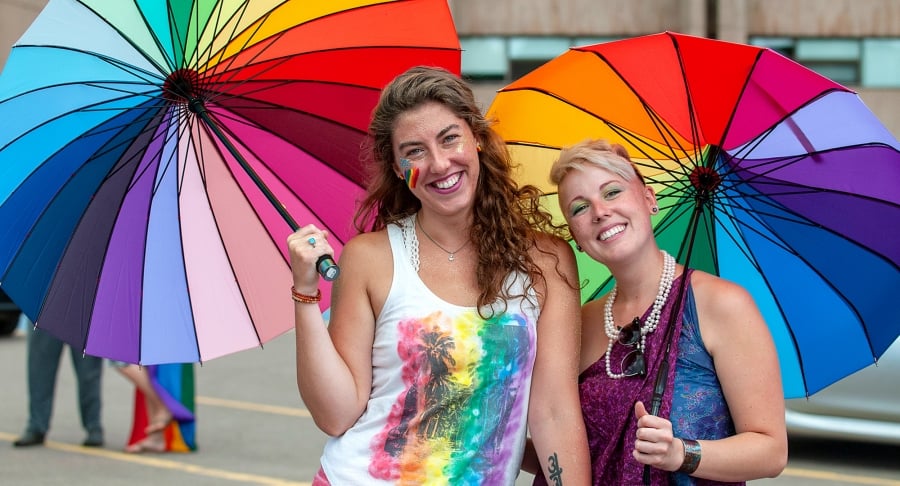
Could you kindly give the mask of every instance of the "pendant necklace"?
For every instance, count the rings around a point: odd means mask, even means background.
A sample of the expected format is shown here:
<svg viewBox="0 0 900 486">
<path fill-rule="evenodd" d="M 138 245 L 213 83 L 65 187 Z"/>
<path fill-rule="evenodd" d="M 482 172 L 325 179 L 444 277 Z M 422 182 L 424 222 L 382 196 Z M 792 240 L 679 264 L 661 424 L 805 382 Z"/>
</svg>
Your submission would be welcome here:
<svg viewBox="0 0 900 486">
<path fill-rule="evenodd" d="M 441 250 L 448 254 L 448 261 L 453 262 L 455 259 L 455 254 L 459 252 L 469 244 L 470 239 L 463 243 L 464 244 L 454 251 L 449 251 L 435 241 L 423 228 L 416 218 L 416 222 L 419 228 L 428 239 Z"/>
<path fill-rule="evenodd" d="M 667 301 L 674 279 L 676 264 L 675 259 L 663 249 L 662 253 L 664 262 L 657 295 L 653 303 L 651 311 L 641 329 L 641 337 L 637 347 L 639 351 L 643 352 L 646 344 L 646 336 L 654 331 L 658 326 L 663 305 Z M 618 340 L 620 331 L 614 324 L 612 308 L 616 298 L 618 289 L 616 285 L 611 291 L 604 306 L 604 326 L 606 334 L 609 338 L 605 360 L 606 374 L 613 379 L 621 379 L 625 373 L 613 373 L 611 369 L 610 356 L 614 343 Z"/>
</svg>

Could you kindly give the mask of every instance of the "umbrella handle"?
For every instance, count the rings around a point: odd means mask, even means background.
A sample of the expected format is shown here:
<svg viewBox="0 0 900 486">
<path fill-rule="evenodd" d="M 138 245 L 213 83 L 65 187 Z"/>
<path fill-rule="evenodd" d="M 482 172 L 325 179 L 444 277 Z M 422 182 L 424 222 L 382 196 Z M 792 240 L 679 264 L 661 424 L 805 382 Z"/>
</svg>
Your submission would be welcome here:
<svg viewBox="0 0 900 486">
<path fill-rule="evenodd" d="M 665 390 L 668 376 L 668 369 L 669 365 L 668 360 L 664 358 L 668 353 L 670 347 L 668 342 L 667 344 L 666 351 L 656 378 L 651 404 L 650 411 L 650 415 L 658 415 L 662 400 L 662 396 Z M 651 484 L 651 465 L 645 465 L 643 471 L 643 485 L 648 486 Z"/>
<path fill-rule="evenodd" d="M 325 281 L 333 281 L 340 275 L 340 268 L 334 261 L 331 255 L 325 254 L 319 257 L 316 263 L 316 269 Z"/>
</svg>

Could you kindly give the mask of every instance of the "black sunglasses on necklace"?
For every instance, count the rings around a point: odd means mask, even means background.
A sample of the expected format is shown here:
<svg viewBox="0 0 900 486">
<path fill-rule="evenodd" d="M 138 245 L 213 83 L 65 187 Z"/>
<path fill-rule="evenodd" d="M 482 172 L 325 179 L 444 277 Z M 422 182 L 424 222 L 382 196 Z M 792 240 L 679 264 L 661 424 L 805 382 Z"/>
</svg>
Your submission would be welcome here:
<svg viewBox="0 0 900 486">
<path fill-rule="evenodd" d="M 629 353 L 622 359 L 621 366 L 623 377 L 646 376 L 646 364 L 644 355 L 639 345 L 641 341 L 641 321 L 639 317 L 635 317 L 631 323 L 619 329 L 618 343 L 628 347 L 636 348 Z"/>
</svg>

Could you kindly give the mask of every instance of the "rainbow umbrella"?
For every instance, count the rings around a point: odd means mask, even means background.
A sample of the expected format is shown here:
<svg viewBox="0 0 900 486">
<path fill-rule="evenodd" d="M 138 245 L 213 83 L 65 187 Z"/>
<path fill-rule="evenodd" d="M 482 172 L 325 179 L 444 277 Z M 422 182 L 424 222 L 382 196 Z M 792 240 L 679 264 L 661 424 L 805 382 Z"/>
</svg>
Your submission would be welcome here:
<svg viewBox="0 0 900 486">
<path fill-rule="evenodd" d="M 52 0 L 13 48 L 0 82 L 0 246 L 0 284 L 37 326 L 93 355 L 142 364 L 199 362 L 259 345 L 293 328 L 293 309 L 288 292 L 290 279 L 285 240 L 298 223 L 327 228 L 338 251 L 350 235 L 355 200 L 361 193 L 360 146 L 381 88 L 404 69 L 417 64 L 439 65 L 458 73 L 460 54 L 458 40 L 446 0 L 386 1 L 225 0 L 163 1 Z"/>
<path fill-rule="evenodd" d="M 877 360 L 900 333 L 900 310 L 888 304 L 900 290 L 900 146 L 854 92 L 768 49 L 668 32 L 571 49 L 499 91 L 488 111 L 523 169 L 519 180 L 545 188 L 548 209 L 558 211 L 555 190 L 548 182 L 549 168 L 560 148 L 588 138 L 604 138 L 624 145 L 658 195 L 661 212 L 654 219 L 657 241 L 681 262 L 739 283 L 751 292 L 769 324 L 778 348 L 786 397 L 807 396 Z M 582 298 L 587 301 L 609 290 L 613 284 L 605 267 L 578 253 L 581 276 L 587 283 Z"/>
</svg>

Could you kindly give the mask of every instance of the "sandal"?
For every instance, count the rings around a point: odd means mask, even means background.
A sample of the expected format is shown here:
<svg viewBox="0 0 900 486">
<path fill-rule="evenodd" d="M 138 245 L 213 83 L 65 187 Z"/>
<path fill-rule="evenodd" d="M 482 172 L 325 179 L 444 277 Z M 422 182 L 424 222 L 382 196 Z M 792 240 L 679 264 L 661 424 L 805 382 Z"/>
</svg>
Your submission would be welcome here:
<svg viewBox="0 0 900 486">
<path fill-rule="evenodd" d="M 137 454 L 144 453 L 162 453 L 166 452 L 166 447 L 165 440 L 161 438 L 146 437 L 142 440 L 127 446 L 124 451 L 127 453 Z"/>
<path fill-rule="evenodd" d="M 150 423 L 145 429 L 145 434 L 149 435 L 155 433 L 164 431 L 173 420 L 172 414 L 168 414 L 161 420 L 157 420 Z"/>
</svg>

